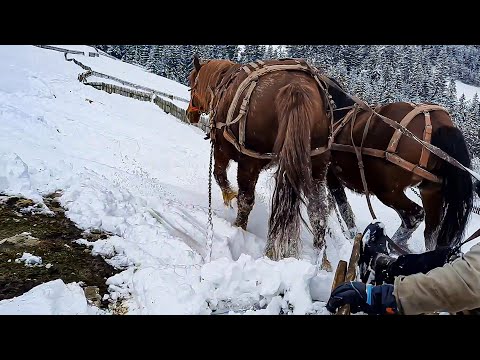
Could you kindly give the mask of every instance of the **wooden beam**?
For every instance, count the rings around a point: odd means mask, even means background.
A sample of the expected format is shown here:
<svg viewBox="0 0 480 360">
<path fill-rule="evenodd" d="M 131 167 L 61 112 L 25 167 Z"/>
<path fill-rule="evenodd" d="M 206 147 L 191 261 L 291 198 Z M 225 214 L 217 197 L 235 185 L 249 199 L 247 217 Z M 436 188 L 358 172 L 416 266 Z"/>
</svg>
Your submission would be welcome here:
<svg viewBox="0 0 480 360">
<path fill-rule="evenodd" d="M 360 249 L 362 237 L 362 233 L 358 233 L 355 237 L 351 255 L 346 274 L 345 278 L 345 282 L 351 281 L 355 281 L 357 276 L 356 271 L 360 255 Z M 350 315 L 350 307 L 348 304 L 343 306 L 337 311 L 337 315 Z"/>
</svg>

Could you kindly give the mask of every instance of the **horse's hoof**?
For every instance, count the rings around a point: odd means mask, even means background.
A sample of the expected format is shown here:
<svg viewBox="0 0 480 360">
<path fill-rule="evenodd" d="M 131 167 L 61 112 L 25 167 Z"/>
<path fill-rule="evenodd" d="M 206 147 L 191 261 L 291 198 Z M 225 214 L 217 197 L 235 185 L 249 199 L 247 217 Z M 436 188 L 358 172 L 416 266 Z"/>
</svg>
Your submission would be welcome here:
<svg viewBox="0 0 480 360">
<path fill-rule="evenodd" d="M 225 206 L 232 208 L 231 201 L 238 196 L 238 193 L 236 191 L 230 190 L 223 190 L 222 193 L 223 199 Z"/>
<path fill-rule="evenodd" d="M 271 260 L 273 260 L 273 252 L 272 250 L 268 250 L 265 252 L 265 256 Z"/>
<path fill-rule="evenodd" d="M 326 270 L 328 272 L 332 272 L 333 270 L 332 266 L 325 253 L 324 254 L 322 260 L 321 266 L 320 269 L 322 270 Z"/>
</svg>

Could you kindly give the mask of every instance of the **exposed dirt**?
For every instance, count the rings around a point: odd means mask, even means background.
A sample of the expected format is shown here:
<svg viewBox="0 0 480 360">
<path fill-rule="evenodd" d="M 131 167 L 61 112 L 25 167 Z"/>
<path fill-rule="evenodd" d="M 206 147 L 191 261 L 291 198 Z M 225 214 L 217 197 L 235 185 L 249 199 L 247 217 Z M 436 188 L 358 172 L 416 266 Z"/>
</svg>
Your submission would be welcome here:
<svg viewBox="0 0 480 360">
<path fill-rule="evenodd" d="M 61 194 L 57 192 L 44 197 L 44 202 L 54 214 L 41 214 L 42 206 L 24 198 L 0 196 L 0 300 L 8 299 L 21 295 L 39 284 L 60 278 L 66 283 L 73 282 L 80 282 L 85 287 L 89 286 L 98 287 L 101 298 L 107 291 L 106 279 L 119 271 L 108 264 L 99 256 L 92 256 L 91 251 L 82 245 L 77 244 L 73 241 L 83 237 L 91 240 L 104 239 L 112 234 L 99 231 L 92 231 L 86 234 L 65 216 L 65 211 L 57 200 Z M 20 258 L 25 251 L 42 258 L 42 266 L 26 266 L 23 262 L 17 263 L 15 259 Z M 108 303 L 101 301 L 101 307 L 107 307 Z"/>
</svg>

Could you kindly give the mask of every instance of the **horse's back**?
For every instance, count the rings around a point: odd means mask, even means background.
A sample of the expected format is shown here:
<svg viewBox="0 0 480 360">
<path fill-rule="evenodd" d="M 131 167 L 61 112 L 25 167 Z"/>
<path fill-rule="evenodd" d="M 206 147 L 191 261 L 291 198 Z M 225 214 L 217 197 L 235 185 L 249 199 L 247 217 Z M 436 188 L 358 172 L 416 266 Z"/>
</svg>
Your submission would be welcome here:
<svg viewBox="0 0 480 360">
<path fill-rule="evenodd" d="M 328 138 L 328 124 L 321 94 L 315 79 L 309 74 L 302 71 L 287 70 L 271 72 L 259 77 L 250 99 L 246 116 L 245 139 L 245 146 L 264 153 L 272 152 L 278 132 L 280 115 L 275 105 L 276 101 L 291 101 L 292 99 L 281 99 L 282 90 L 293 84 L 298 84 L 303 93 L 307 95 L 314 117 L 304 126 L 311 126 L 312 148 L 325 145 Z M 241 83 L 247 78 L 248 73 L 240 71 L 228 89 L 221 104 L 220 115 L 225 118 L 231 103 Z M 242 102 L 248 90 L 248 86 L 240 96 L 233 115 L 234 119 L 239 112 Z M 230 127 L 234 135 L 238 137 L 239 124 L 237 123 Z"/>
</svg>

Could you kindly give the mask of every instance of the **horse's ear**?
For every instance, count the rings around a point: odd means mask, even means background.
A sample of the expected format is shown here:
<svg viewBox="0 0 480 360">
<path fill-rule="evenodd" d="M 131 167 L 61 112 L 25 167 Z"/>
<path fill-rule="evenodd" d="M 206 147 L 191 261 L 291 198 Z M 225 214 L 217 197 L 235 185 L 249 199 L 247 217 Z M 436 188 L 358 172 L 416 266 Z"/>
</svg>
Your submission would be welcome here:
<svg viewBox="0 0 480 360">
<path fill-rule="evenodd" d="M 201 66 L 200 60 L 196 54 L 195 54 L 193 59 L 193 63 L 195 68 L 197 72 L 200 70 Z"/>
</svg>

